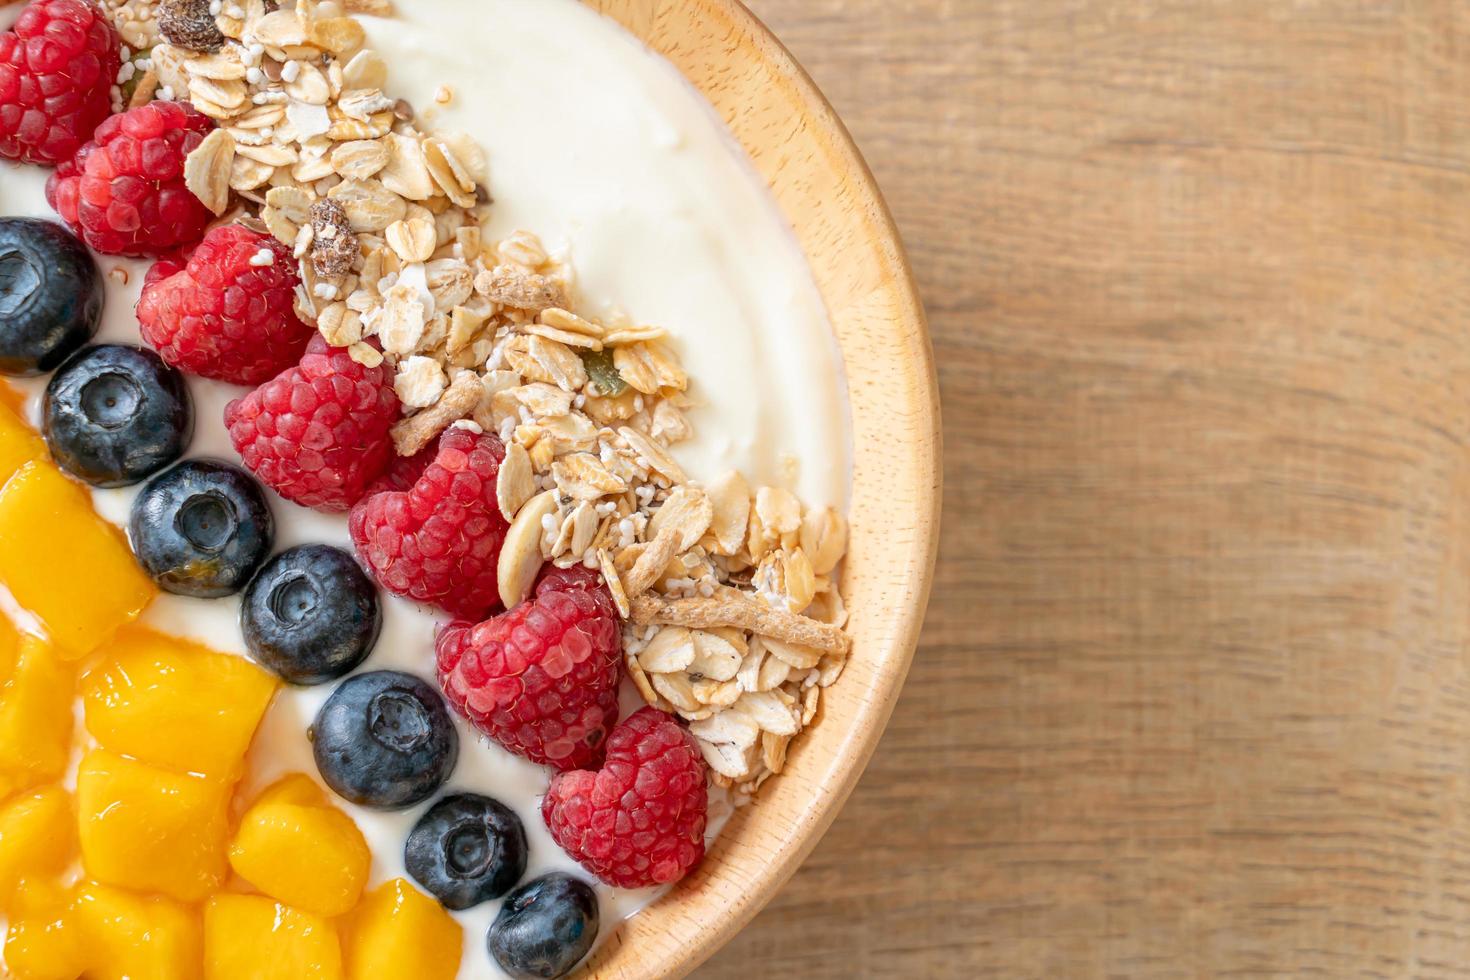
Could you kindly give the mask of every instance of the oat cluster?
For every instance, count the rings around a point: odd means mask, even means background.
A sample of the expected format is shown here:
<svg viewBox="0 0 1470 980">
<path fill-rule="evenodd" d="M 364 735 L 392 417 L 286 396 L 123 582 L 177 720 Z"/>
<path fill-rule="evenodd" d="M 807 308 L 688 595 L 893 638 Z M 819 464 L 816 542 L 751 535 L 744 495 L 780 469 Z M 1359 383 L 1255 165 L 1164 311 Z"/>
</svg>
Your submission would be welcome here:
<svg viewBox="0 0 1470 980">
<path fill-rule="evenodd" d="M 684 473 L 669 449 L 691 437 L 689 380 L 660 327 L 579 316 L 574 271 L 526 231 L 492 243 L 481 232 L 490 207 L 484 154 L 470 138 L 422 128 L 412 107 L 388 94 L 388 64 L 370 48 L 353 10 L 386 13 L 379 0 L 275 4 L 265 0 L 216 0 L 206 6 L 220 38 L 201 24 L 195 0 L 108 0 L 131 45 L 150 49 L 131 99 L 185 98 L 219 125 L 186 163 L 188 187 L 220 218 L 257 225 L 289 247 L 302 275 L 296 312 L 362 364 L 391 363 L 404 415 L 392 431 L 397 452 L 412 456 L 452 424 L 497 433 L 508 449 L 499 477 L 499 506 L 511 525 L 499 563 L 500 596 L 509 608 L 525 597 L 544 561 L 600 570 L 623 616 L 627 670 L 648 704 L 687 719 L 716 782 L 745 798 L 783 766 L 790 741 L 815 719 L 821 690 L 838 679 L 849 648 L 835 575 L 846 548 L 846 523 L 832 508 L 807 509 L 786 489 L 750 486 L 737 472 L 701 486 Z"/>
</svg>

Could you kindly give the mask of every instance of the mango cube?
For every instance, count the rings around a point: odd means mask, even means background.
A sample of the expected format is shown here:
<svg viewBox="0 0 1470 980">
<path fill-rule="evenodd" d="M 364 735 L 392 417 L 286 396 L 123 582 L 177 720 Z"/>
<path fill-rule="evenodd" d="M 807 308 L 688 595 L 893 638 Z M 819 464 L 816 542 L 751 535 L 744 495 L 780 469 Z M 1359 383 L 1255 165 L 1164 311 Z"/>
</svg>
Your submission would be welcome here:
<svg viewBox="0 0 1470 980">
<path fill-rule="evenodd" d="M 77 924 L 70 894 L 58 886 L 45 882 L 28 882 L 19 894 L 20 899 L 10 918 L 4 945 L 5 965 L 16 980 L 75 980 L 86 967 L 85 952 Z"/>
<path fill-rule="evenodd" d="M 16 797 L 0 809 L 0 902 L 8 906 L 21 880 L 26 876 L 48 873 L 58 874 L 69 864 L 76 849 L 76 825 L 68 795 L 58 787 L 50 787 L 39 792 Z"/>
<path fill-rule="evenodd" d="M 77 658 L 96 648 L 122 625 L 135 619 L 157 593 L 150 579 L 139 569 L 121 532 L 94 513 L 87 491 L 47 463 L 32 461 L 21 467 L 0 490 L 0 577 L 19 605 L 40 619 L 62 657 Z"/>
<path fill-rule="evenodd" d="M 140 895 L 90 882 L 79 890 L 74 914 L 85 943 L 88 980 L 127 980 L 146 977 L 152 980 L 192 980 L 200 975 L 202 960 L 202 933 L 199 912 L 162 897 Z"/>
<path fill-rule="evenodd" d="M 108 646 L 102 665 L 87 676 L 82 685 L 87 728 L 103 747 L 155 766 L 227 779 L 238 777 L 255 730 L 275 691 L 275 678 L 243 657 L 228 655 L 137 627 L 124 628 Z"/>
<path fill-rule="evenodd" d="M 331 806 L 305 806 L 282 802 L 257 803 L 244 815 L 228 857 L 236 873 L 269 896 L 300 909 L 328 917 L 344 914 L 355 906 L 367 881 L 371 856 L 362 834 L 350 817 Z"/>
<path fill-rule="evenodd" d="M 11 676 L 0 688 L 0 798 L 59 779 L 64 774 L 69 760 L 73 713 L 74 680 L 70 666 L 59 662 L 46 642 L 32 636 L 22 636 Z"/>
<path fill-rule="evenodd" d="M 348 980 L 383 980 L 387 978 L 413 978 L 417 980 L 454 980 L 458 973 L 463 945 L 462 928 L 438 902 L 420 892 L 404 879 L 398 878 L 384 883 L 367 895 L 352 918 L 349 934 L 345 943 Z"/>
<path fill-rule="evenodd" d="M 217 888 L 226 876 L 227 809 L 230 795 L 229 783 L 160 769 L 95 749 L 82 758 L 77 779 L 80 848 L 87 873 L 100 882 L 165 895 L 184 902 L 200 901 Z"/>
<path fill-rule="evenodd" d="M 343 977 L 340 944 L 336 928 L 327 920 L 259 896 L 222 893 L 209 900 L 204 911 L 205 980 L 339 980 Z"/>
</svg>

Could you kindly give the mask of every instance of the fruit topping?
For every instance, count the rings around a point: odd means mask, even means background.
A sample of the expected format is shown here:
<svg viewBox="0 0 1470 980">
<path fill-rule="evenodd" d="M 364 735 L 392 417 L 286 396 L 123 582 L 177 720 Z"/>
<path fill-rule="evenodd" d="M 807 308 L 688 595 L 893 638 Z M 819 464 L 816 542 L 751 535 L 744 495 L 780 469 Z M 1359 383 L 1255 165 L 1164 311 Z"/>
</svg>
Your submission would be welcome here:
<svg viewBox="0 0 1470 980">
<path fill-rule="evenodd" d="M 99 325 L 104 298 L 100 272 L 86 247 L 64 227 L 53 222 L 24 218 L 0 218 L 0 351 L 0 375 L 31 376 L 51 371 L 92 338 Z"/>
<path fill-rule="evenodd" d="M 43 441 L 36 432 L 8 407 L 0 402 L 0 486 L 26 462 L 46 459 L 47 452 Z"/>
<path fill-rule="evenodd" d="M 260 486 L 243 470 L 229 464 L 207 460 L 187 460 L 151 479 L 133 503 L 129 521 L 129 537 L 138 561 L 158 585 L 168 592 L 198 597 L 216 597 L 233 594 L 245 586 L 271 550 L 275 528 L 271 512 Z"/>
<path fill-rule="evenodd" d="M 303 545 L 274 557 L 249 584 L 241 611 L 243 636 L 254 658 L 291 684 L 312 685 L 344 676 L 359 666 L 372 650 L 380 631 L 381 617 L 376 587 L 349 554 L 327 545 Z"/>
<path fill-rule="evenodd" d="M 552 980 L 568 975 L 593 946 L 599 929 L 599 908 L 595 891 L 586 883 L 565 873 L 552 873 L 531 881 L 508 896 L 488 932 L 488 950 L 500 968 L 515 980 Z"/>
<path fill-rule="evenodd" d="M 366 487 L 387 469 L 394 455 L 388 432 L 399 416 L 399 402 L 393 390 L 391 367 L 384 364 L 370 368 L 355 362 L 345 349 L 332 348 L 319 336 L 312 338 L 299 365 L 289 369 L 225 408 L 225 420 L 233 444 L 248 469 L 283 497 L 301 505 L 327 511 L 346 511 L 361 498 Z"/>
<path fill-rule="evenodd" d="M 348 980 L 384 980 L 388 978 L 411 978 L 415 980 L 454 980 L 458 973 L 463 945 L 462 928 L 439 904 L 415 889 L 403 878 L 394 878 L 366 895 L 352 917 L 350 932 L 344 939 Z"/>
<path fill-rule="evenodd" d="M 406 491 L 381 492 L 366 497 L 351 511 L 350 528 L 359 557 L 387 591 L 472 619 L 483 616 L 498 605 L 497 564 L 508 526 L 498 507 L 496 491 L 498 472 L 506 451 L 497 437 L 452 427 L 440 436 L 432 460 Z"/>
<path fill-rule="evenodd" d="M 198 902 L 217 889 L 227 873 L 226 846 L 230 784 L 222 780 L 167 771 L 96 748 L 82 758 L 76 779 L 80 845 L 85 871 L 99 881 L 135 890 L 157 892 L 185 902 Z"/>
<path fill-rule="evenodd" d="M 4 947 L 4 964 L 18 980 L 75 980 L 87 966 L 74 910 L 73 894 L 52 881 L 34 877 L 24 883 L 17 906 L 12 909 Z"/>
<path fill-rule="evenodd" d="M 73 724 L 73 674 L 68 666 L 60 662 L 44 641 L 27 634 L 16 638 L 6 623 L 10 643 L 17 645 L 13 667 L 0 690 L 0 798 L 62 778 L 68 765 Z"/>
<path fill-rule="evenodd" d="M 103 748 L 161 768 L 230 780 L 238 778 L 255 731 L 277 688 L 274 678 L 244 658 L 217 652 L 189 642 L 134 626 L 123 629 L 107 647 L 102 661 L 87 674 L 81 686 L 86 728 Z"/>
<path fill-rule="evenodd" d="M 310 731 L 316 763 L 324 780 L 336 793 L 351 802 L 376 809 L 403 809 L 427 799 L 447 780 L 458 758 L 458 737 L 442 701 L 431 685 L 412 675 L 390 670 L 356 675 L 343 682 L 322 707 Z"/>
<path fill-rule="evenodd" d="M 149 271 L 137 309 L 142 337 L 166 362 L 191 374 L 243 385 L 258 385 L 297 363 L 314 331 L 294 312 L 294 292 L 300 282 L 291 250 L 271 236 L 236 225 L 225 225 L 210 231 L 182 266 L 176 261 L 161 260 Z"/>
<path fill-rule="evenodd" d="M 139 568 L 120 531 L 96 515 L 86 490 L 44 462 L 29 462 L 0 488 L 0 579 L 21 607 L 35 615 L 43 624 L 62 658 L 75 659 L 92 651 L 121 626 L 135 619 L 157 593 L 153 584 Z"/>
<path fill-rule="evenodd" d="M 53 456 L 60 467 L 94 486 L 113 487 L 134 484 L 178 459 L 187 448 L 193 427 L 193 409 L 182 374 L 165 364 L 154 352 L 138 347 L 108 344 L 86 348 L 63 365 L 47 385 L 43 406 L 43 431 Z"/>
<path fill-rule="evenodd" d="M 269 798 L 259 801 L 244 814 L 229 852 L 230 864 L 238 875 L 269 896 L 303 910 L 330 918 L 343 914 L 355 907 L 367 880 L 371 855 L 362 833 L 347 815 L 328 804 L 304 804 Z"/>
<path fill-rule="evenodd" d="M 0 34 L 0 157 L 42 164 L 55 164 L 69 159 L 111 112 L 111 89 L 121 66 L 119 38 L 109 16 L 92 3 L 81 0 L 33 0 L 11 30 Z"/>
<path fill-rule="evenodd" d="M 606 762 L 600 771 L 563 772 L 553 778 L 542 804 L 542 814 L 554 840 L 575 859 L 604 882 L 619 887 L 634 888 L 677 882 L 703 858 L 707 811 L 706 769 L 693 737 L 672 716 L 646 706 L 617 727 L 608 740 Z"/>
<path fill-rule="evenodd" d="M 506 806 L 488 797 L 466 793 L 442 798 L 421 817 L 407 839 L 404 863 L 409 874 L 448 909 L 459 911 L 504 895 L 525 873 L 528 849 L 522 821 Z"/>
<path fill-rule="evenodd" d="M 336 927 L 323 917 L 279 903 L 263 896 L 219 893 L 204 906 L 204 976 L 213 980 L 339 980 L 343 977 L 341 947 Z"/>
<path fill-rule="evenodd" d="M 192 980 L 198 976 L 202 945 L 201 926 L 197 911 L 163 897 L 148 897 L 93 882 L 82 885 L 78 892 L 73 914 L 84 943 L 83 952 L 89 966 L 84 976 L 101 980 L 126 980 L 146 977 L 152 980 Z"/>
<path fill-rule="evenodd" d="M 621 671 L 621 640 L 616 608 L 599 574 L 576 565 L 568 569 L 549 568 L 536 586 L 533 597 L 510 611 L 480 623 L 457 622 L 442 630 L 436 644 L 439 679 L 448 701 L 474 725 L 509 750 L 534 761 L 566 770 L 586 767 L 600 761 L 604 742 L 618 716 L 618 687 Z"/>
<path fill-rule="evenodd" d="M 73 859 L 76 849 L 76 824 L 68 794 L 58 787 L 52 786 L 36 792 L 15 797 L 0 807 L 0 908 L 11 908 L 16 891 L 22 880 L 32 876 L 59 875 Z"/>
<path fill-rule="evenodd" d="M 46 186 L 47 202 L 93 249 L 104 254 L 147 256 L 163 255 L 198 242 L 214 215 L 185 185 L 184 160 L 214 127 L 214 122 L 187 103 L 155 101 L 109 117 L 97 128 L 91 140 L 53 172 Z"/>
</svg>

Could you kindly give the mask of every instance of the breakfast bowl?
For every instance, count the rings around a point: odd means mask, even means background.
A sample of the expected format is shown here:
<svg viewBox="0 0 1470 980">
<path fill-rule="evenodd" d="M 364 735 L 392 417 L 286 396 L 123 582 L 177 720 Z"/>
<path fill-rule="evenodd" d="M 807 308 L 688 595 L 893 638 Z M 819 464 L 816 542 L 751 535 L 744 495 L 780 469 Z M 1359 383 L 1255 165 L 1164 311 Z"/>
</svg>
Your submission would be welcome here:
<svg viewBox="0 0 1470 980">
<path fill-rule="evenodd" d="M 939 418 L 924 319 L 896 232 L 862 160 L 831 109 L 779 45 L 739 3 L 515 0 L 23 0 L 0 9 L 0 488 L 0 908 L 5 918 L 4 970 L 24 980 L 82 975 L 412 977 L 421 979 L 685 974 L 745 923 L 808 854 L 859 777 L 898 695 L 922 616 L 937 537 Z"/>
<path fill-rule="evenodd" d="M 588 0 L 674 64 L 711 103 L 764 179 L 801 243 L 840 346 L 848 384 L 853 452 L 849 550 L 842 581 L 854 649 L 847 668 L 825 703 L 823 721 L 791 755 L 786 770 L 731 819 L 699 870 L 616 932 L 587 967 L 590 976 L 612 978 L 680 977 L 692 971 L 744 926 L 776 893 L 816 845 L 861 776 L 897 700 L 919 635 L 938 539 L 941 478 L 938 390 L 922 305 L 895 225 L 872 175 L 836 113 L 790 53 L 744 5 L 733 0 Z"/>
</svg>

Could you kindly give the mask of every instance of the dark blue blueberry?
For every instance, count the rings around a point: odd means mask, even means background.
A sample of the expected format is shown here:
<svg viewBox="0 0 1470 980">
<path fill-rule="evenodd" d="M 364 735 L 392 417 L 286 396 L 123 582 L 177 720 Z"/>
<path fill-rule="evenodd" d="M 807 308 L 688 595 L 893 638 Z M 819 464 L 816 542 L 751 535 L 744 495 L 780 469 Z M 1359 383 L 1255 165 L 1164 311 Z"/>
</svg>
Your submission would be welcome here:
<svg viewBox="0 0 1470 980">
<path fill-rule="evenodd" d="M 324 545 L 305 545 L 285 551 L 266 564 L 247 588 L 241 613 L 242 632 L 248 648 L 258 661 L 290 683 L 301 685 L 317 684 L 347 675 L 366 659 L 379 636 L 381 617 L 376 588 L 354 559 L 342 550 Z"/>
<path fill-rule="evenodd" d="M 443 797 L 420 818 L 406 841 L 405 860 L 409 874 L 448 909 L 463 910 L 507 893 L 525 873 L 528 849 L 522 823 L 513 811 L 495 800 L 475 794 L 462 794 Z"/>
<path fill-rule="evenodd" d="M 431 685 L 412 675 L 391 671 L 376 671 L 350 677 L 337 688 L 318 713 L 311 732 L 315 761 L 324 780 L 339 795 L 356 804 L 377 809 L 403 809 L 429 798 L 449 777 L 457 760 L 458 737 L 440 695 Z"/>
<path fill-rule="evenodd" d="M 233 594 L 243 588 L 271 551 L 274 530 L 273 517 L 261 488 L 247 472 L 230 464 L 207 460 L 187 460 L 151 479 L 134 501 L 129 520 L 129 538 L 140 565 L 166 592 L 208 598 Z"/>
<path fill-rule="evenodd" d="M 58 223 L 28 218 L 0 218 L 0 375 L 32 376 L 51 371 L 95 336 L 103 309 L 104 291 L 98 267 L 83 243 Z"/>
<path fill-rule="evenodd" d="M 599 909 L 595 892 L 587 883 L 564 873 L 551 873 L 528 883 L 508 896 L 488 932 L 488 950 L 503 971 L 516 980 L 549 980 L 568 974 L 592 947 L 599 929 Z"/>
<path fill-rule="evenodd" d="M 164 363 L 153 351 L 125 345 L 100 345 L 85 348 L 65 363 L 50 380 L 45 393 L 43 416 L 44 437 L 58 465 L 94 486 L 115 487 L 136 483 L 178 459 L 188 447 L 194 416 L 182 374 Z"/>
</svg>

